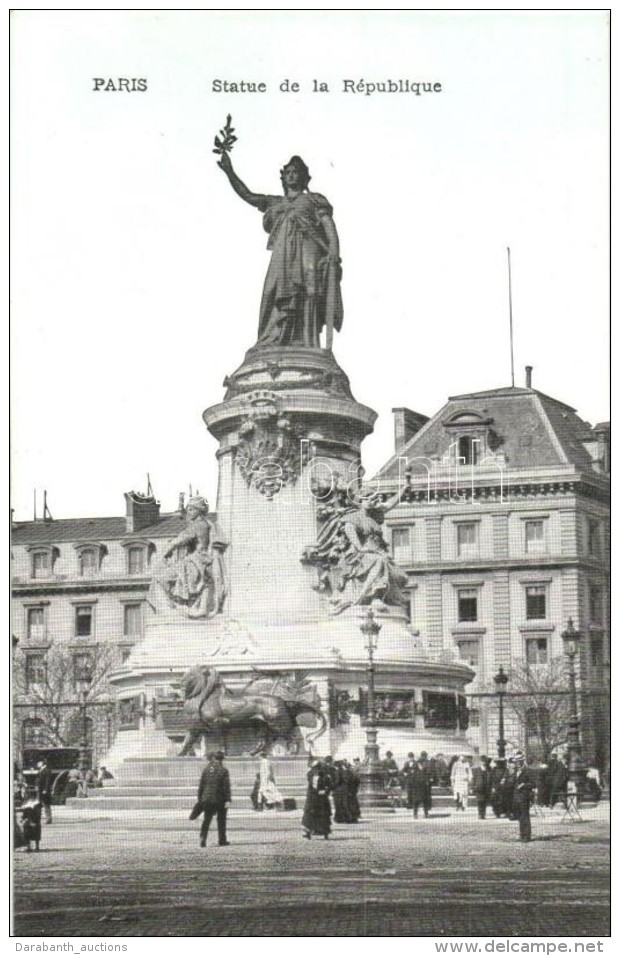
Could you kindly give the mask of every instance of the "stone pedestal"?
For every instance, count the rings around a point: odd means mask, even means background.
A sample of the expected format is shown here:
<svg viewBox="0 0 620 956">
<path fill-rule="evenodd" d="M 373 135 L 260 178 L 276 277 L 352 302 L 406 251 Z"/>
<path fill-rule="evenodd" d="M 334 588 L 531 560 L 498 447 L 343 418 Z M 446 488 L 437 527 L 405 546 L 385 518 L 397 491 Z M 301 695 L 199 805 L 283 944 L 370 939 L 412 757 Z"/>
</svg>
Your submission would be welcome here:
<svg viewBox="0 0 620 956">
<path fill-rule="evenodd" d="M 185 671 L 198 664 L 210 664 L 219 671 L 228 687 L 241 687 L 255 669 L 304 676 L 316 686 L 322 710 L 330 720 L 330 731 L 316 741 L 315 752 L 346 757 L 363 756 L 365 739 L 359 712 L 340 716 L 328 711 L 335 689 L 356 701 L 366 683 L 366 652 L 360 627 L 366 608 L 354 607 L 334 616 L 327 596 L 318 589 L 317 570 L 302 561 L 302 551 L 317 540 L 317 483 L 344 482 L 357 490 L 361 476 L 360 445 L 375 423 L 375 412 L 354 400 L 347 378 L 330 351 L 305 348 L 251 349 L 240 368 L 226 380 L 225 401 L 204 411 L 204 422 L 219 442 L 218 526 L 228 546 L 225 556 L 230 586 L 223 613 L 211 619 L 190 620 L 178 609 L 148 617 L 144 639 L 112 679 L 121 698 L 141 694 L 146 702 L 172 692 Z M 375 658 L 377 690 L 408 690 L 421 702 L 423 690 L 460 692 L 473 675 L 467 666 L 430 661 L 410 631 L 404 611 L 393 606 L 377 610 L 381 633 Z M 420 718 L 378 727 L 379 744 L 402 760 L 410 750 L 449 754 L 462 751 L 467 745 L 462 733 L 428 731 Z"/>
</svg>

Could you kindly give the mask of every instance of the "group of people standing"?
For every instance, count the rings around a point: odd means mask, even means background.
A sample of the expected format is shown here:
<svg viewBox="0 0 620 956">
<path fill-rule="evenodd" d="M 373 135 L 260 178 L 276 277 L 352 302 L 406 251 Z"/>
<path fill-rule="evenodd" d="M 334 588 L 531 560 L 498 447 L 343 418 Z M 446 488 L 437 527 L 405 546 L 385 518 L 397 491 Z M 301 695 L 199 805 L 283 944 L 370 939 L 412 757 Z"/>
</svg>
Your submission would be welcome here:
<svg viewBox="0 0 620 956">
<path fill-rule="evenodd" d="M 361 763 L 357 757 L 352 763 L 345 759 L 334 761 L 330 755 L 324 758 L 311 758 L 311 764 L 307 775 L 308 783 L 302 819 L 303 838 L 310 839 L 315 835 L 328 839 L 331 832 L 332 806 L 333 800 L 333 818 L 336 823 L 355 824 L 359 822 L 361 814 L 358 793 L 360 782 Z"/>
</svg>

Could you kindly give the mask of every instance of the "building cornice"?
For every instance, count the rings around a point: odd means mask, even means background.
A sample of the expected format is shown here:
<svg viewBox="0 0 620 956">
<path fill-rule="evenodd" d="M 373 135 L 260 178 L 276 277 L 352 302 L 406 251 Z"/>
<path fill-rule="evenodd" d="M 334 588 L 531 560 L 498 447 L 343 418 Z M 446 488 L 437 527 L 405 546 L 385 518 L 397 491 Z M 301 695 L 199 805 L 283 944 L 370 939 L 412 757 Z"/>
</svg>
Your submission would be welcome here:
<svg viewBox="0 0 620 956">
<path fill-rule="evenodd" d="M 137 577 L 133 579 L 126 578 L 97 580 L 93 577 L 86 580 L 53 580 L 49 579 L 44 581 L 13 581 L 12 592 L 14 597 L 26 597 L 39 594 L 43 595 L 68 593 L 87 594 L 103 592 L 133 591 L 146 592 L 150 584 L 150 577 Z"/>
</svg>

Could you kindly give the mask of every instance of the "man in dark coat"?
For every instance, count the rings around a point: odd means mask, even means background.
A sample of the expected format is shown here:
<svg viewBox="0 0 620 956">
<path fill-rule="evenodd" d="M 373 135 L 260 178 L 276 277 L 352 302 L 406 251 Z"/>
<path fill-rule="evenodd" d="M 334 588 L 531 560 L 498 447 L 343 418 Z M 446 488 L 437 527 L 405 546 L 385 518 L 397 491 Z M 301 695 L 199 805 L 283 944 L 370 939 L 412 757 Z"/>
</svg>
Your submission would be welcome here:
<svg viewBox="0 0 620 956">
<path fill-rule="evenodd" d="M 427 752 L 422 751 L 418 762 L 422 780 L 422 787 L 423 793 L 422 806 L 425 817 L 428 817 L 432 804 L 432 785 L 434 781 L 434 776 L 433 769 L 429 760 Z"/>
<path fill-rule="evenodd" d="M 565 799 L 568 781 L 568 768 L 564 759 L 560 760 L 553 758 L 550 762 L 551 777 L 550 782 L 550 806 L 553 807 L 560 800 Z"/>
<path fill-rule="evenodd" d="M 424 776 L 419 763 L 414 757 L 413 753 L 410 753 L 406 762 L 403 768 L 403 774 L 407 795 L 407 807 L 413 810 L 414 817 L 417 818 L 420 807 L 424 805 L 424 795 L 425 783 Z"/>
<path fill-rule="evenodd" d="M 42 807 L 44 821 L 47 825 L 52 823 L 52 813 L 51 809 L 52 799 L 52 789 L 55 776 L 49 768 L 46 760 L 44 759 L 38 762 L 37 768 L 38 772 L 36 780 L 37 795 Z"/>
<path fill-rule="evenodd" d="M 202 807 L 203 817 L 200 833 L 200 846 L 205 847 L 212 816 L 217 815 L 218 841 L 220 846 L 228 845 L 226 830 L 226 823 L 227 811 L 230 806 L 231 798 L 230 778 L 228 770 L 223 767 L 223 760 L 225 756 L 221 750 L 207 755 L 207 764 L 201 775 L 198 791 L 197 802 Z"/>
<path fill-rule="evenodd" d="M 526 766 L 524 755 L 519 752 L 514 756 L 515 773 L 514 780 L 513 813 L 514 817 L 519 823 L 520 842 L 531 842 L 531 827 L 530 808 L 536 781 L 533 772 Z"/>
<path fill-rule="evenodd" d="M 476 800 L 478 815 L 478 819 L 485 819 L 486 815 L 486 809 L 491 797 L 491 773 L 489 767 L 489 763 L 487 757 L 482 757 L 475 762 L 472 772 L 472 792 Z"/>
</svg>

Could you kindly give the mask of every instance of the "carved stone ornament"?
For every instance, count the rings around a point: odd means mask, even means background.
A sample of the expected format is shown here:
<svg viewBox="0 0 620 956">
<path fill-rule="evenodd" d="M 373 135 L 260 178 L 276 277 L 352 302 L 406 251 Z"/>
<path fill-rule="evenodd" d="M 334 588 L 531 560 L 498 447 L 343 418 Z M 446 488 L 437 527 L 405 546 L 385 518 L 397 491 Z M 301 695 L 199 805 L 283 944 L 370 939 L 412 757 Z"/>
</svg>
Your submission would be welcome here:
<svg viewBox="0 0 620 956">
<path fill-rule="evenodd" d="M 352 488 L 339 482 L 325 493 L 320 488 L 314 491 L 321 503 L 317 508 L 319 530 L 316 543 L 304 549 L 301 557 L 302 563 L 316 567 L 318 579 L 314 589 L 328 597 L 331 613 L 338 614 L 351 606 L 366 605 L 378 600 L 389 606 L 406 606 L 408 602 L 406 592 L 407 576 L 394 562 L 382 532 L 384 514 L 401 501 L 401 491 L 385 501 L 380 495 L 355 495 Z"/>
<path fill-rule="evenodd" d="M 235 462 L 247 484 L 269 499 L 278 494 L 284 486 L 295 483 L 300 473 L 300 438 L 287 417 L 280 414 L 276 395 L 266 390 L 258 390 L 247 396 L 251 408 L 239 431 L 239 439 L 235 453 Z"/>
</svg>

